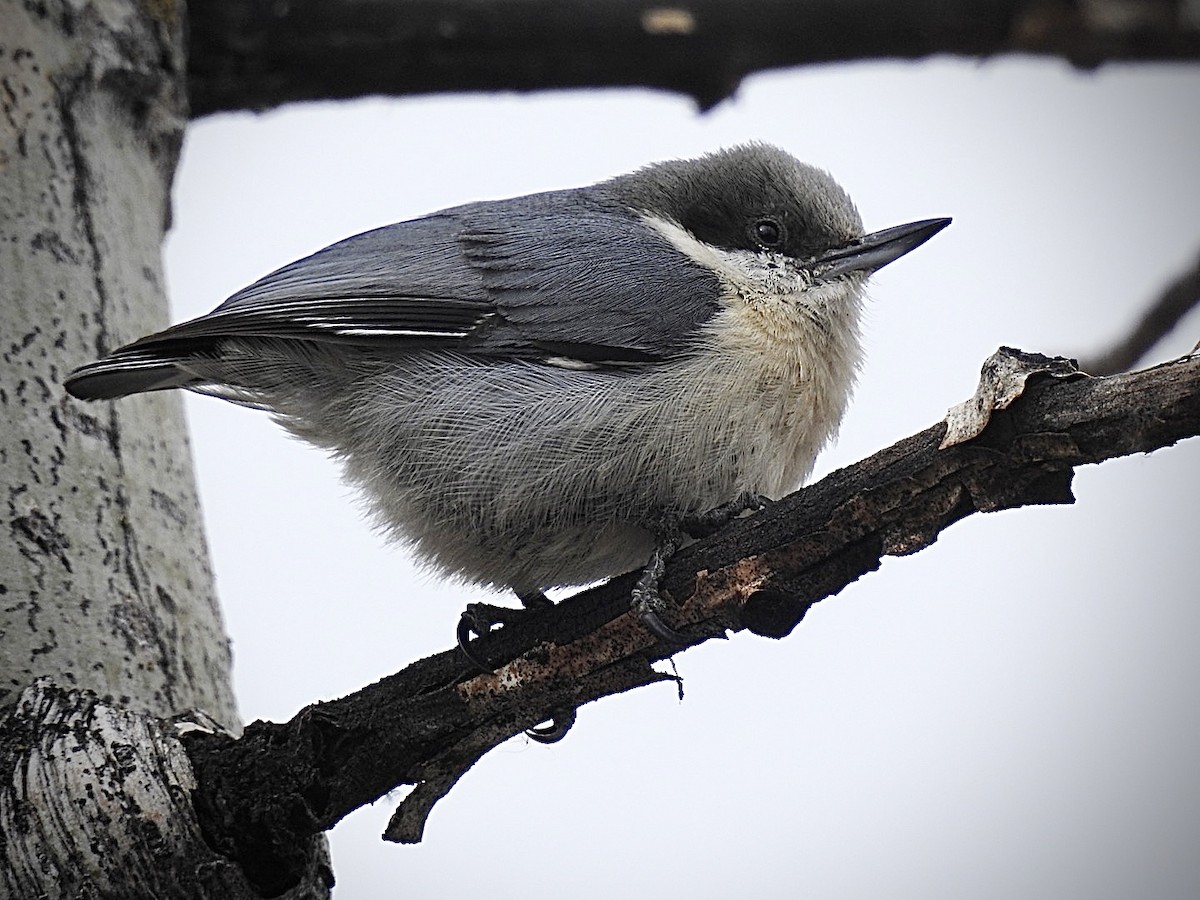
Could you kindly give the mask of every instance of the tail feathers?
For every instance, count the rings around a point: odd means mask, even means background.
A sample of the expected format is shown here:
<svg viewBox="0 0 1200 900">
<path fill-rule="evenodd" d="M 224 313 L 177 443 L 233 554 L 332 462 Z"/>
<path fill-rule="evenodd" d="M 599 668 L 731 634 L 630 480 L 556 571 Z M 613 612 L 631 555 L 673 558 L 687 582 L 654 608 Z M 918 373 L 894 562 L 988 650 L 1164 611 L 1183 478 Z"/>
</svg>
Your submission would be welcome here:
<svg viewBox="0 0 1200 900">
<path fill-rule="evenodd" d="M 78 368 L 69 375 L 64 385 L 68 393 L 81 400 L 114 399 L 138 393 L 176 388 L 186 388 L 200 383 L 196 376 L 180 366 L 181 359 L 166 357 L 155 351 L 119 351 L 105 358 Z"/>
</svg>

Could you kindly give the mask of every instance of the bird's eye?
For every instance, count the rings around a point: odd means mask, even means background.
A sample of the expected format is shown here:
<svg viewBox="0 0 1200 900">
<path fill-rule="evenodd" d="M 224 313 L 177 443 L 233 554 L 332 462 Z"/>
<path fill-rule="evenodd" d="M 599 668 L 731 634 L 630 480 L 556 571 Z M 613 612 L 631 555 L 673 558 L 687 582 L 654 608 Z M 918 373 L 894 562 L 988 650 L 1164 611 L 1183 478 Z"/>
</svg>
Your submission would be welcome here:
<svg viewBox="0 0 1200 900">
<path fill-rule="evenodd" d="M 777 247 L 783 243 L 783 228 L 775 219 L 764 218 L 756 221 L 752 227 L 752 234 L 755 241 L 764 248 L 772 248 Z"/>
</svg>

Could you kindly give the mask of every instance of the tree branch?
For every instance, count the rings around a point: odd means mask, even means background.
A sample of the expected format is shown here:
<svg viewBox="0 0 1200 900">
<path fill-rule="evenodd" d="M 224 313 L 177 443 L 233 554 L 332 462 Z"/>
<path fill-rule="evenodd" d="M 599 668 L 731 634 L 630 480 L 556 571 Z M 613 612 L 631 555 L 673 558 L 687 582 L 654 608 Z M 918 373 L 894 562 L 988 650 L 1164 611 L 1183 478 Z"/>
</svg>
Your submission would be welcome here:
<svg viewBox="0 0 1200 900">
<path fill-rule="evenodd" d="M 1082 370 L 1095 375 L 1105 375 L 1125 371 L 1133 367 L 1155 344 L 1172 331 L 1179 321 L 1200 303 L 1200 255 L 1195 265 L 1168 285 L 1153 304 L 1148 308 L 1132 331 L 1123 339 L 1096 357 L 1084 360 L 1079 364 Z"/>
<path fill-rule="evenodd" d="M 742 628 L 774 638 L 788 634 L 811 605 L 878 567 L 883 556 L 911 554 L 932 543 L 944 528 L 970 514 L 1032 504 L 1070 503 L 1073 467 L 1170 445 L 1200 432 L 1200 355 L 1144 371 L 1105 378 L 1086 377 L 1067 362 L 1003 349 L 986 363 L 979 392 L 943 422 L 813 484 L 681 551 L 669 563 L 663 586 L 678 602 L 669 623 L 688 635 L 688 647 Z M 673 676 L 656 671 L 651 664 L 684 648 L 663 646 L 627 612 L 635 572 L 586 591 L 479 640 L 479 650 L 498 667 L 494 673 L 478 674 L 455 649 L 435 655 L 346 698 L 308 707 L 287 724 L 253 723 L 241 738 L 193 733 L 184 738 L 197 775 L 196 810 L 214 848 L 241 863 L 249 878 L 269 894 L 287 888 L 303 865 L 304 838 L 401 785 L 417 786 L 401 804 L 386 836 L 396 841 L 418 841 L 431 808 L 487 750 L 564 710 Z"/>
<path fill-rule="evenodd" d="M 682 0 L 678 2 L 631 0 L 328 0 L 208 0 L 188 6 L 190 34 L 189 88 L 193 117 L 228 110 L 260 110 L 295 101 L 459 91 L 533 90 L 605 86 L 644 86 L 685 93 L 705 109 L 732 95 L 747 74 L 812 63 L 879 58 L 918 58 L 941 52 L 977 57 L 1016 52 L 1062 56 L 1084 69 L 1112 60 L 1200 59 L 1200 32 L 1185 0 L 1125 0 L 1121 3 L 1071 3 L 1060 0 L 761 0 Z"/>
</svg>

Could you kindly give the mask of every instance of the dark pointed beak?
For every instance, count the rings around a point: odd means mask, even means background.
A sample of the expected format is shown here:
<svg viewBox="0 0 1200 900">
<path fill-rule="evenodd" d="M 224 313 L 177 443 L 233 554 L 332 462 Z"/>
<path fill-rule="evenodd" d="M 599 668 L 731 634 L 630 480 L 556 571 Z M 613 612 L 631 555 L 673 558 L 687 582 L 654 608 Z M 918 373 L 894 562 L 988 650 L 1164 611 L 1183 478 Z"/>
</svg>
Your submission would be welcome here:
<svg viewBox="0 0 1200 900">
<path fill-rule="evenodd" d="M 951 218 L 938 218 L 914 222 L 886 229 L 862 236 L 841 247 L 829 251 L 805 266 L 818 280 L 825 280 L 856 271 L 873 272 L 894 261 L 924 243 L 952 222 Z"/>
</svg>

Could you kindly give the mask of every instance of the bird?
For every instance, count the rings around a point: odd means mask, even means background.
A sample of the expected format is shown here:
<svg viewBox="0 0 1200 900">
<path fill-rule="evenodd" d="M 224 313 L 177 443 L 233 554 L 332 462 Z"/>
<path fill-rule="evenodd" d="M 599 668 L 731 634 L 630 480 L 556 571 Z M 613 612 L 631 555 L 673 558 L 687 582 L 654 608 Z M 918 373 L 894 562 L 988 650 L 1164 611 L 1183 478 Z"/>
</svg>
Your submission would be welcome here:
<svg viewBox="0 0 1200 900">
<path fill-rule="evenodd" d="M 72 371 L 64 388 L 79 400 L 109 400 L 143 392 L 180 388 L 265 410 L 287 431 L 339 458 L 349 481 L 360 488 L 377 523 L 430 567 L 451 579 L 514 591 L 525 607 L 543 606 L 549 589 L 595 582 L 653 562 L 669 526 L 749 498 L 777 499 L 801 484 L 844 417 L 862 360 L 860 321 L 868 277 L 946 228 L 949 218 L 926 219 L 868 234 L 850 197 L 829 174 L 768 143 L 747 143 L 692 158 L 662 161 L 588 186 L 457 206 L 347 238 L 268 274 L 204 315 L 134 341 Z M 676 635 L 660 621 L 658 607 L 639 610 L 656 634 Z M 495 623 L 482 612 L 469 631 L 478 635 Z"/>
</svg>

